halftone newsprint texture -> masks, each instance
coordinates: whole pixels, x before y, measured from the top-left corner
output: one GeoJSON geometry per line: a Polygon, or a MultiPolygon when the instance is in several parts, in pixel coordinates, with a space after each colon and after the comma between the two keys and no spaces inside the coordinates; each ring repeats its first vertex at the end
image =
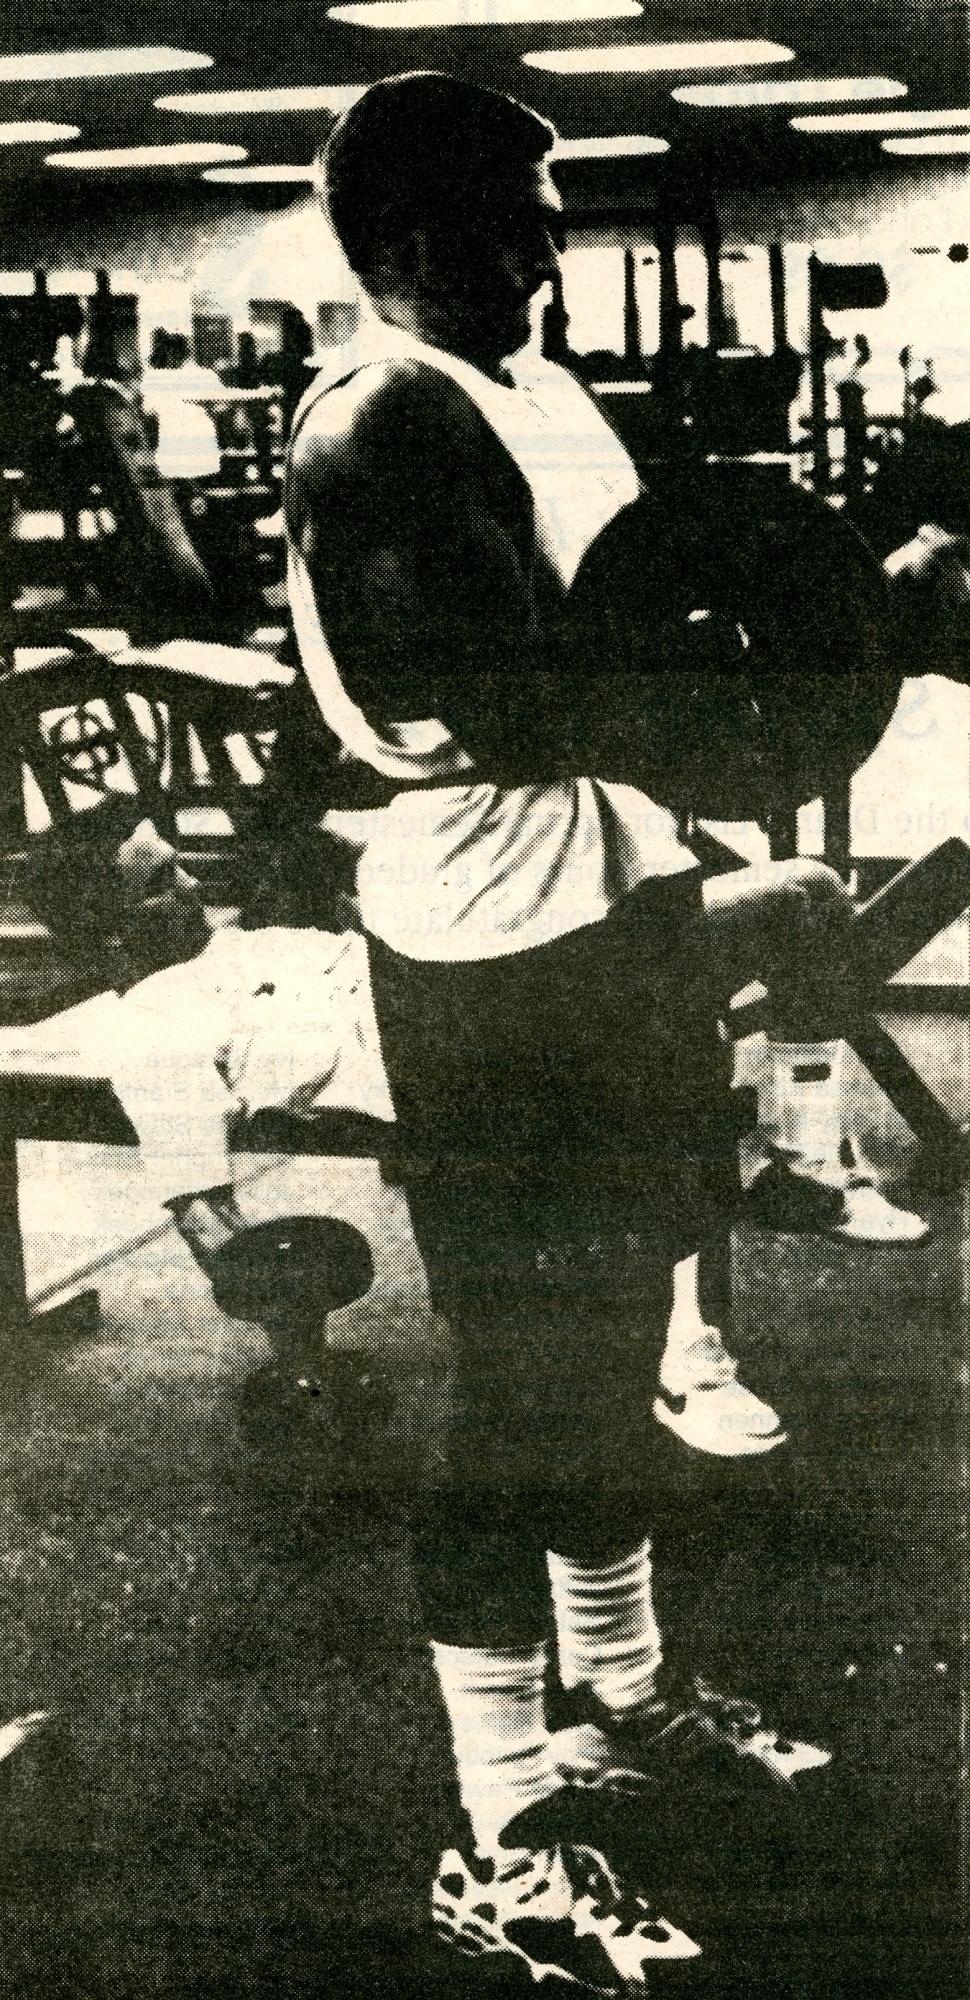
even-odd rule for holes
{"type": "Polygon", "coordinates": [[[0,1986],[14,2000],[475,2000],[540,1992],[745,2000],[959,2000],[970,1960],[970,0],[691,5],[691,0],[284,0],[275,8],[48,0],[8,9],[0,37],[0,1986]]]}

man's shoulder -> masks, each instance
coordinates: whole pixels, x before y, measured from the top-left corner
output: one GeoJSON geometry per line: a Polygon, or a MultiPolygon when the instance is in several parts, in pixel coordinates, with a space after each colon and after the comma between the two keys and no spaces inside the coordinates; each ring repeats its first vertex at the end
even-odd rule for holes
{"type": "Polygon", "coordinates": [[[384,357],[312,386],[294,420],[290,465],[298,474],[325,473],[329,465],[344,472],[355,460],[392,459],[400,453],[446,454],[465,447],[481,430],[481,416],[468,394],[448,375],[417,357],[384,357]]]}

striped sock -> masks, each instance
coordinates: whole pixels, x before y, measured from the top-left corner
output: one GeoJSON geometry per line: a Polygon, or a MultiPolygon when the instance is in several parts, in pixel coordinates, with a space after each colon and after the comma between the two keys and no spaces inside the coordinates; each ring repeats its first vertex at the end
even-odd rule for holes
{"type": "Polygon", "coordinates": [[[552,1553],[548,1557],[562,1684],[567,1690],[586,1685],[615,1716],[622,1716],[654,1696],[661,1659],[661,1639],[652,1603],[650,1545],[646,1541],[626,1559],[606,1567],[587,1567],[552,1553]]]}
{"type": "Polygon", "coordinates": [[[501,1832],[516,1815],[554,1792],[562,1781],[553,1758],[545,1710],[545,1691],[549,1652],[543,1644],[527,1649],[479,1649],[432,1643],[432,1653],[451,1729],[462,1803],[471,1823],[477,1850],[482,1855],[501,1853],[501,1832]]]}

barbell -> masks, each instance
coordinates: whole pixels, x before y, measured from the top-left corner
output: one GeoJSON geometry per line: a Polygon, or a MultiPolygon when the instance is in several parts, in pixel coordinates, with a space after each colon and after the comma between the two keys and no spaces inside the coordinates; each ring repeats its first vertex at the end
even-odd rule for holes
{"type": "Polygon", "coordinates": [[[584,745],[583,766],[639,784],[660,803],[680,814],[764,820],[771,812],[798,807],[859,766],[879,742],[896,705],[906,665],[900,658],[891,584],[873,551],[848,523],[805,489],[750,473],[704,466],[693,476],[644,493],[613,520],[587,552],[566,602],[561,632],[563,671],[569,676],[576,749],[584,745]]]}

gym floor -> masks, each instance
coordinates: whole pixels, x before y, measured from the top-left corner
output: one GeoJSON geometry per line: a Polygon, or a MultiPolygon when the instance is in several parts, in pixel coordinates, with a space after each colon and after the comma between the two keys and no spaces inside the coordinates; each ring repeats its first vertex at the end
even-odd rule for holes
{"type": "MultiPolygon", "coordinates": [[[[132,1155],[120,1149],[25,1148],[24,1212],[30,1284],[39,1301],[65,1294],[89,1271],[103,1302],[99,1332],[55,1346],[36,1330],[4,1359],[0,1461],[0,1724],[38,1710],[50,1717],[1,1765],[2,1990],[52,2000],[152,2000],[494,1992],[480,1967],[438,1963],[423,1930],[429,1880],[454,1810],[445,1744],[410,1588],[406,1492],[432,1477],[448,1424],[448,1334],[430,1312],[402,1198],[369,1161],[241,1161],[251,1217],[308,1209],[346,1217],[366,1232],[378,1266],[374,1291],[331,1321],[331,1338],[362,1391],[357,1422],[338,1424],[327,1396],[282,1392],[266,1337],[219,1314],[179,1238],[159,1225],[132,1155]],[[398,1392],[389,1415],[382,1378],[398,1392]]],[[[965,1305],[970,1197],[954,1189],[933,1199],[931,1243],[897,1251],[739,1232],[736,1297],[746,1378],[786,1410],[792,1442],[777,1458],[720,1468],[689,1456],[657,1429],[654,1477],[665,1528],[659,1590],[664,1624],[694,1663],[838,1752],[807,1807],[779,1791],[751,1821],[658,1793],[655,1819],[624,1836],[655,1854],[657,1902],[710,1940],[705,1958],[654,1984],[703,1996],[958,1995],[966,1945],[959,1890],[966,1871],[965,1687],[967,1366],[965,1305]]],[[[934,1022],[921,1038],[942,1075],[970,1077],[968,1030],[934,1022]]]]}

